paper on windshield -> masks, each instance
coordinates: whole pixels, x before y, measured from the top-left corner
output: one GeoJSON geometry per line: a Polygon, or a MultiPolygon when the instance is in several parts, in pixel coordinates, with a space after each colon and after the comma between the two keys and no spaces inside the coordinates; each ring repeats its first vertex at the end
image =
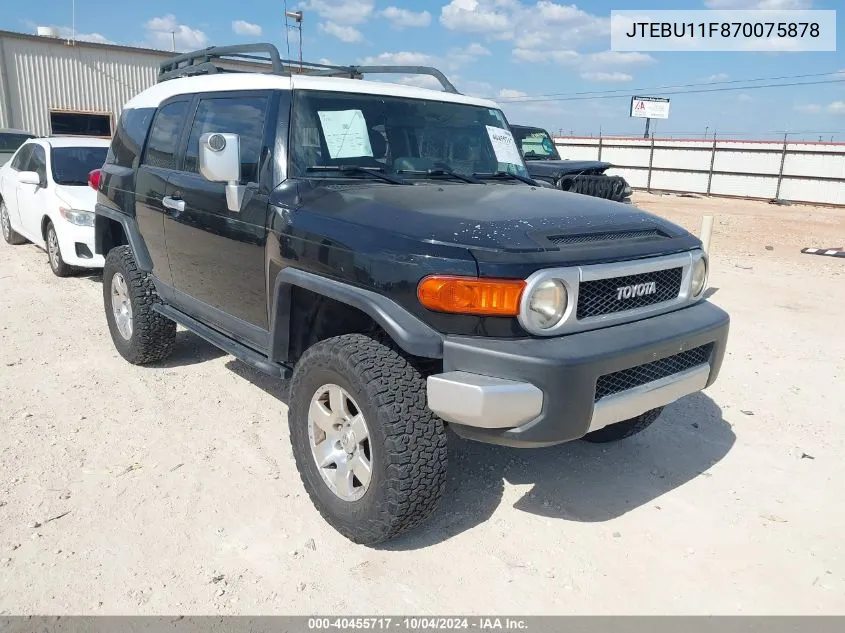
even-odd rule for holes
{"type": "Polygon", "coordinates": [[[354,110],[330,111],[318,111],[329,154],[333,158],[342,158],[366,156],[373,156],[367,125],[362,110],[354,110]]]}
{"type": "Polygon", "coordinates": [[[522,159],[514,138],[510,131],[500,128],[487,125],[486,129],[496,156],[498,162],[518,165],[522,164],[522,159]]]}

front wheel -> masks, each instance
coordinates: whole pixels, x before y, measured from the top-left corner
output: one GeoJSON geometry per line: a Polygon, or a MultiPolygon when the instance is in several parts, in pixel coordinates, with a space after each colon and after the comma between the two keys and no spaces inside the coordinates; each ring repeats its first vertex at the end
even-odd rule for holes
{"type": "Polygon", "coordinates": [[[652,424],[662,414],[663,406],[655,409],[648,411],[636,417],[620,422],[612,424],[587,434],[582,439],[589,442],[596,443],[606,443],[618,441],[634,435],[640,433],[652,424]]]}
{"type": "Polygon", "coordinates": [[[321,341],[307,350],[296,366],[290,388],[289,426],[296,464],[305,488],[316,508],[330,525],[353,542],[370,545],[391,539],[421,524],[433,514],[444,491],[447,465],[446,435],[443,422],[427,408],[425,380],[416,368],[398,352],[364,335],[352,334],[321,341]]]}
{"type": "Polygon", "coordinates": [[[54,274],[59,277],[68,277],[73,273],[74,269],[65,262],[62,255],[55,227],[51,221],[47,226],[46,237],[46,248],[51,269],[54,274]]]}
{"type": "Polygon", "coordinates": [[[129,246],[121,246],[110,250],[104,264],[102,284],[106,317],[112,340],[119,353],[132,364],[141,365],[163,360],[169,356],[175,343],[176,323],[155,311],[154,306],[159,300],[151,275],[138,269],[129,246]]]}

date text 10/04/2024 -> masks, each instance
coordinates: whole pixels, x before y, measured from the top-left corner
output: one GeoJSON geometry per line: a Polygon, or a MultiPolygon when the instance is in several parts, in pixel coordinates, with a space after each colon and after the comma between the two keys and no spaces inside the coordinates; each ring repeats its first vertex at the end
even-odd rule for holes
{"type": "Polygon", "coordinates": [[[435,631],[458,630],[493,631],[505,630],[522,631],[528,632],[528,626],[525,619],[501,617],[403,617],[399,618],[377,617],[331,617],[321,618],[308,618],[308,630],[378,630],[409,631],[435,631]]]}

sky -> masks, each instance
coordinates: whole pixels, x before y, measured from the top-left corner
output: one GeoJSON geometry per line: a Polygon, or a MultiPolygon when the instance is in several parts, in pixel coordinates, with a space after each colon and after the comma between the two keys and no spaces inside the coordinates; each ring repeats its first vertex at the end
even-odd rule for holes
{"type": "MultiPolygon", "coordinates": [[[[120,3],[118,14],[91,0],[75,0],[75,26],[78,39],[171,50],[175,34],[177,50],[260,41],[273,42],[287,56],[284,10],[303,10],[303,48],[305,60],[342,64],[370,63],[432,65],[443,71],[461,92],[498,100],[511,123],[543,126],[553,133],[589,135],[642,134],[644,121],[629,117],[631,95],[668,96],[671,100],[670,119],[653,122],[655,134],[695,137],[716,133],[723,138],[776,138],[785,132],[810,140],[845,140],[845,35],[838,36],[838,52],[617,52],[610,50],[610,13],[612,9],[690,9],[729,8],[836,9],[841,0],[635,0],[484,0],[287,0],[253,0],[242,3],[218,0],[147,0],[137,3],[120,3]],[[814,85],[755,89],[759,84],[820,81],[814,85]],[[773,80],[767,79],[830,72],[822,77],[773,80]],[[715,89],[719,91],[689,94],[669,94],[686,90],[715,89]],[[693,83],[694,88],[666,88],[693,83]]],[[[73,22],[72,0],[30,0],[0,13],[0,29],[34,33],[36,26],[53,26],[69,36],[73,22]]],[[[432,88],[428,77],[391,77],[396,81],[432,88]]],[[[292,59],[298,56],[298,33],[288,29],[292,59]]],[[[839,5],[837,31],[845,34],[845,5],[839,5]]]]}

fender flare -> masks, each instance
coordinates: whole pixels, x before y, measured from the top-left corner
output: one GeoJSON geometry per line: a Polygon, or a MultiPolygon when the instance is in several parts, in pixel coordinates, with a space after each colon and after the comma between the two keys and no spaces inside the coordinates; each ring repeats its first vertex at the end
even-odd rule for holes
{"type": "Polygon", "coordinates": [[[273,301],[271,315],[270,352],[274,361],[284,363],[289,361],[291,296],[294,285],[358,309],[369,316],[384,329],[398,346],[410,355],[428,358],[443,358],[443,336],[421,320],[387,297],[371,291],[298,269],[289,267],[281,270],[276,277],[273,288],[273,301]]]}
{"type": "Polygon", "coordinates": [[[95,208],[95,253],[106,257],[107,253],[103,252],[103,224],[100,217],[120,223],[128,241],[138,267],[145,272],[153,272],[153,263],[137,224],[136,219],[120,211],[100,203],[96,203],[95,208]]]}

